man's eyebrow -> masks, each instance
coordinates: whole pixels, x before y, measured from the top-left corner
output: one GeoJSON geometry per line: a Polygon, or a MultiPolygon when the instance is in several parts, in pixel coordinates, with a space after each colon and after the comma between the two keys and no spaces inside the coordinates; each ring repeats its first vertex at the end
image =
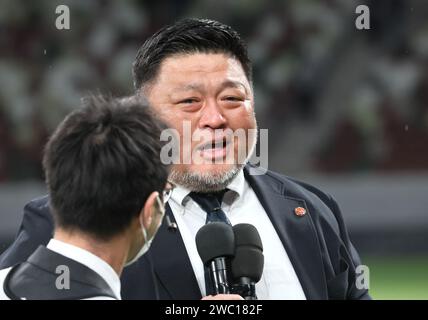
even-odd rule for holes
{"type": "Polygon", "coordinates": [[[184,91],[188,91],[195,90],[202,91],[203,87],[201,84],[189,83],[191,84],[187,84],[176,87],[172,90],[175,92],[184,91]]]}
{"type": "Polygon", "coordinates": [[[228,87],[237,88],[243,88],[247,94],[247,89],[243,83],[239,81],[229,80],[225,80],[221,85],[221,89],[228,88],[228,87]]]}
{"type": "MultiPolygon", "coordinates": [[[[186,84],[178,86],[173,89],[173,92],[179,92],[196,90],[197,91],[204,91],[204,86],[201,84],[193,83],[189,83],[191,84],[186,84]]],[[[233,88],[243,88],[247,94],[247,89],[243,83],[239,81],[231,80],[226,80],[222,82],[220,86],[220,90],[224,90],[223,89],[232,87],[233,88]]]]}

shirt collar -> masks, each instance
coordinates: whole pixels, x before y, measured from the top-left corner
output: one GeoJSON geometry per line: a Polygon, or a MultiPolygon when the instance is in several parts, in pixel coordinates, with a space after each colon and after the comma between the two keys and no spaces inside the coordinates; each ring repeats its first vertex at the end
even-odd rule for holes
{"type": "Polygon", "coordinates": [[[245,183],[245,179],[244,174],[242,169],[241,169],[238,174],[231,182],[228,186],[227,188],[236,193],[238,197],[242,197],[243,193],[244,193],[245,183]]]}
{"type": "MultiPolygon", "coordinates": [[[[242,196],[244,192],[245,186],[245,179],[244,174],[242,168],[238,174],[229,184],[227,188],[235,194],[232,201],[242,196]]],[[[176,202],[183,206],[185,205],[190,198],[188,196],[191,192],[191,190],[177,184],[172,193],[171,198],[176,202]]],[[[227,192],[225,196],[225,200],[229,197],[227,192]]]]}
{"type": "Polygon", "coordinates": [[[121,286],[119,277],[117,274],[109,264],[97,256],[88,251],[78,247],[61,241],[56,239],[51,239],[48,244],[47,248],[82,264],[91,269],[100,275],[107,283],[113,291],[119,301],[121,298],[120,292],[121,286]]]}
{"type": "Polygon", "coordinates": [[[187,196],[191,193],[191,190],[179,185],[176,185],[173,190],[171,196],[172,199],[179,204],[184,206],[187,200],[187,196]]]}

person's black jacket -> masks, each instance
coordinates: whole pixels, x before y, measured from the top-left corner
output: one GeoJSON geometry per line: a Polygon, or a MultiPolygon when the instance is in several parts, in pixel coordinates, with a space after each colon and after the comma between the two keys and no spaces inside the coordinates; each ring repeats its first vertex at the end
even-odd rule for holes
{"type": "Polygon", "coordinates": [[[15,300],[58,300],[105,299],[114,300],[118,299],[106,281],[96,272],[84,265],[40,245],[34,253],[25,261],[16,265],[8,271],[4,281],[0,280],[0,296],[5,295],[8,299],[15,300]],[[58,279],[61,275],[64,280],[62,284],[62,279],[58,279]],[[59,269],[59,267],[68,269],[59,269]]]}

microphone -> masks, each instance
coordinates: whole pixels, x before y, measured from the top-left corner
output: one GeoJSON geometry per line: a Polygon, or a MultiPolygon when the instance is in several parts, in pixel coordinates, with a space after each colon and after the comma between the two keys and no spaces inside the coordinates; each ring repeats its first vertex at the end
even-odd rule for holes
{"type": "MultiPolygon", "coordinates": [[[[229,280],[230,260],[232,256],[233,258],[235,247],[234,233],[231,226],[222,222],[212,222],[203,226],[196,234],[196,244],[198,252],[205,266],[209,271],[209,280],[213,290],[212,294],[226,294],[230,293],[229,280]]],[[[207,289],[207,295],[209,292],[208,287],[207,289]]]]}
{"type": "Polygon", "coordinates": [[[174,232],[178,230],[178,227],[176,223],[171,221],[171,220],[169,216],[170,215],[165,215],[166,225],[167,223],[167,229],[170,231],[174,232]]]}
{"type": "Polygon", "coordinates": [[[241,295],[246,300],[257,300],[255,285],[261,278],[263,271],[264,263],[263,248],[260,236],[256,228],[250,224],[238,224],[233,227],[233,229],[235,240],[235,255],[231,262],[231,268],[234,284],[232,292],[241,295]]]}

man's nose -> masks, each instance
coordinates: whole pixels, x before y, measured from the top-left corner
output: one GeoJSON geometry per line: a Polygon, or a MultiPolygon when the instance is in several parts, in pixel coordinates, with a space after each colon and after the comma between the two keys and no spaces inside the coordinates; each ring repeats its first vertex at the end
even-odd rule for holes
{"type": "Polygon", "coordinates": [[[213,102],[212,100],[206,102],[205,106],[201,109],[201,116],[199,122],[199,128],[210,128],[214,129],[223,128],[227,122],[225,116],[224,116],[220,107],[215,100],[213,102]]]}

